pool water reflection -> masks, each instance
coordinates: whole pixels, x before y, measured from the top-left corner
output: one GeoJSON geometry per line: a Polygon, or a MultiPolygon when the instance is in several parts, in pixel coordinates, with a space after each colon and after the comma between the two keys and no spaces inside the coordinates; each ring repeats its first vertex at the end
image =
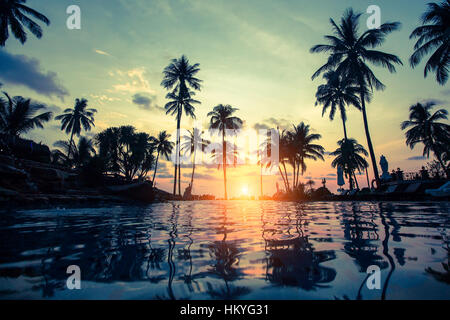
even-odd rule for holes
{"type": "Polygon", "coordinates": [[[297,203],[268,201],[201,201],[197,202],[174,202],[132,207],[128,206],[80,209],[27,210],[14,212],[1,212],[0,231],[0,299],[450,299],[449,241],[450,203],[336,202],[297,203]],[[81,290],[69,290],[66,286],[68,265],[78,265],[81,270],[81,290]],[[367,267],[377,265],[381,271],[381,289],[369,290],[366,285],[367,267]]]}

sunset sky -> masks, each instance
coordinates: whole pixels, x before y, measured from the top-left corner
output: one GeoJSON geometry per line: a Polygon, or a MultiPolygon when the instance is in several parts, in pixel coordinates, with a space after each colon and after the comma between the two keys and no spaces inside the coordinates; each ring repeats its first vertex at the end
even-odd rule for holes
{"type": "MultiPolygon", "coordinates": [[[[339,19],[347,7],[364,13],[369,5],[376,4],[381,8],[382,21],[401,21],[402,29],[390,35],[381,50],[398,55],[404,63],[394,74],[373,66],[375,73],[387,87],[384,92],[376,92],[368,108],[369,123],[377,160],[383,154],[388,159],[391,169],[399,167],[406,172],[418,169],[427,161],[421,158],[422,149],[419,145],[412,152],[405,144],[404,134],[400,129],[400,123],[407,118],[409,105],[431,98],[439,102],[439,106],[449,108],[450,86],[439,86],[432,75],[423,79],[423,63],[414,70],[409,67],[408,59],[412,52],[414,42],[407,37],[419,23],[419,17],[425,9],[425,2],[420,0],[375,1],[297,0],[241,0],[237,1],[195,0],[115,0],[103,1],[81,0],[29,0],[26,4],[46,15],[52,21],[40,41],[31,35],[24,46],[11,37],[0,51],[0,81],[9,95],[21,95],[48,104],[57,115],[66,107],[73,107],[75,98],[88,98],[90,107],[96,108],[95,127],[90,136],[108,127],[131,124],[139,130],[155,135],[162,130],[175,133],[176,123],[173,117],[166,115],[163,108],[167,91],[161,87],[162,71],[171,59],[185,54],[191,62],[200,64],[199,78],[203,80],[203,87],[196,97],[202,103],[196,108],[197,121],[207,129],[208,119],[206,115],[217,103],[228,104],[240,109],[236,115],[245,120],[245,128],[276,127],[286,128],[303,120],[322,136],[320,142],[328,152],[335,150],[337,141],[343,137],[342,124],[338,115],[332,123],[327,116],[321,117],[321,106],[314,107],[316,88],[323,80],[311,81],[311,74],[326,61],[326,55],[308,53],[312,45],[324,42],[323,35],[332,33],[329,18],[339,19]],[[66,8],[73,4],[79,5],[82,13],[81,30],[68,30],[66,26],[66,8]]],[[[247,187],[250,194],[259,194],[259,169],[255,164],[228,169],[230,197],[240,195],[247,187]]],[[[193,193],[198,194],[211,193],[223,197],[222,170],[198,166],[193,193]]],[[[315,179],[317,188],[325,176],[329,190],[336,191],[335,170],[331,166],[331,157],[326,156],[325,161],[307,162],[308,168],[302,180],[315,179]]],[[[32,131],[27,136],[50,146],[58,139],[69,139],[59,128],[58,122],[52,120],[45,128],[32,131]]],[[[350,108],[348,114],[348,134],[367,148],[361,113],[350,108]]],[[[170,191],[173,171],[170,163],[164,162],[158,170],[157,186],[170,191]]],[[[264,193],[273,195],[278,177],[265,176],[264,193]]],[[[183,191],[190,179],[191,169],[182,168],[183,191]]],[[[184,116],[181,127],[191,129],[194,122],[184,116]]],[[[368,14],[363,14],[360,29],[365,31],[368,14]]],[[[360,185],[367,186],[365,176],[360,176],[360,185]]]]}

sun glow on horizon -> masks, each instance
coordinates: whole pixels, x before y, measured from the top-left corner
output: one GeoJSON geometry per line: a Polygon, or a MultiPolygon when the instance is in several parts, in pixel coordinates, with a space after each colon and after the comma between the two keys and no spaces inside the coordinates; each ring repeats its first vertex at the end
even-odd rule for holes
{"type": "Polygon", "coordinates": [[[243,185],[245,186],[242,186],[241,191],[241,195],[246,196],[250,195],[249,194],[249,189],[247,185],[243,185]]]}

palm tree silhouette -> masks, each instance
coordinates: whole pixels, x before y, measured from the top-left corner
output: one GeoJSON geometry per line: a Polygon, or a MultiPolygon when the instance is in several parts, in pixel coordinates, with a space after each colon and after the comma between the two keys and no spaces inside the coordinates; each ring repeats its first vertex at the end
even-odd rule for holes
{"type": "Polygon", "coordinates": [[[424,104],[418,103],[410,107],[409,120],[402,122],[401,127],[402,130],[409,129],[405,134],[406,138],[406,143],[412,150],[418,142],[425,144],[424,145],[423,156],[429,157],[430,151],[432,151],[444,170],[446,169],[441,155],[448,151],[450,144],[450,126],[444,123],[438,122],[438,120],[447,120],[448,111],[444,109],[440,109],[431,114],[431,109],[435,106],[435,102],[430,101],[424,104]]]}
{"type": "Polygon", "coordinates": [[[61,120],[61,130],[65,130],[67,134],[71,133],[69,145],[70,147],[68,151],[67,157],[70,158],[71,148],[73,141],[73,136],[75,133],[79,138],[81,131],[81,126],[86,131],[90,131],[92,126],[94,126],[94,114],[98,111],[95,109],[87,109],[88,102],[85,98],[79,99],[77,98],[75,101],[75,105],[73,109],[71,108],[64,109],[64,113],[56,117],[55,116],[55,120],[61,120]]]}
{"type": "Polygon", "coordinates": [[[326,84],[320,85],[317,90],[316,97],[316,101],[315,105],[323,104],[322,117],[330,107],[329,119],[333,120],[338,107],[343,125],[345,139],[347,139],[346,121],[347,119],[345,107],[347,105],[352,105],[361,111],[361,106],[358,95],[360,90],[352,78],[338,74],[336,71],[329,71],[322,76],[327,81],[326,84]]]}
{"type": "Polygon", "coordinates": [[[349,180],[349,185],[350,189],[353,189],[353,184],[352,179],[354,178],[356,184],[357,182],[355,174],[355,170],[361,171],[368,167],[368,163],[360,154],[367,156],[368,154],[362,145],[358,144],[355,139],[349,138],[351,139],[345,139],[338,141],[339,148],[329,154],[335,157],[332,163],[333,168],[336,168],[337,166],[341,166],[346,176],[349,180]]]}
{"type": "Polygon", "coordinates": [[[314,53],[326,52],[330,53],[328,61],[313,74],[312,80],[322,73],[334,70],[344,77],[347,76],[353,78],[360,88],[360,100],[366,137],[375,177],[378,188],[380,186],[380,182],[375,154],[370,136],[365,103],[368,99],[366,92],[370,89],[382,90],[386,87],[375,75],[368,65],[368,62],[386,68],[392,73],[396,71],[394,64],[402,64],[400,58],[394,55],[373,49],[383,44],[388,34],[398,29],[400,25],[400,22],[386,23],[382,24],[378,29],[371,29],[366,31],[360,35],[358,32],[358,25],[361,14],[354,13],[352,9],[348,9],[342,18],[340,25],[336,24],[334,20],[330,19],[333,29],[334,35],[330,35],[324,36],[330,44],[321,44],[313,46],[310,51],[314,53]]]}
{"type": "Polygon", "coordinates": [[[210,142],[210,141],[202,139],[203,132],[197,128],[193,128],[192,131],[188,131],[189,135],[183,136],[184,143],[181,148],[183,150],[191,155],[192,155],[192,168],[191,183],[190,182],[191,189],[191,193],[193,189],[194,176],[196,164],[196,156],[198,148],[202,151],[206,149],[210,142]]]}
{"type": "Polygon", "coordinates": [[[53,115],[52,112],[46,112],[36,115],[39,111],[43,110],[47,107],[42,104],[32,102],[30,99],[26,99],[20,96],[16,96],[12,98],[5,92],[4,93],[7,99],[0,98],[0,132],[13,137],[17,137],[37,127],[42,128],[44,123],[50,121],[53,115]]]}
{"type": "MultiPolygon", "coordinates": [[[[189,61],[185,55],[183,55],[178,59],[173,59],[169,65],[164,69],[163,73],[164,77],[161,84],[165,89],[174,89],[173,92],[168,94],[168,99],[172,99],[173,107],[172,115],[176,113],[177,127],[176,152],[177,160],[175,164],[174,182],[173,193],[175,196],[177,183],[177,170],[179,169],[180,147],[180,128],[182,112],[184,106],[184,102],[192,96],[192,92],[190,92],[189,88],[196,90],[200,90],[202,80],[196,78],[196,75],[200,70],[198,63],[191,65],[190,66],[189,61]],[[178,99],[174,98],[178,95],[178,99]]],[[[185,106],[185,110],[186,114],[192,116],[195,109],[193,109],[191,115],[186,109],[191,108],[185,106]]],[[[178,178],[179,181],[178,191],[181,196],[181,185],[180,187],[181,180],[178,178]]],[[[169,113],[169,108],[166,104],[167,113],[169,113]]],[[[181,176],[180,172],[178,171],[178,176],[179,178],[181,176]]],[[[197,101],[194,103],[201,103],[197,101]]]]}
{"type": "Polygon", "coordinates": [[[163,156],[166,160],[169,160],[169,157],[172,152],[174,143],[170,141],[169,140],[171,135],[169,133],[168,135],[166,131],[160,131],[157,138],[153,137],[151,138],[151,142],[155,149],[156,149],[157,153],[156,161],[154,171],[152,182],[154,187],[155,185],[155,181],[158,164],[159,156],[163,156]]]}
{"type": "Polygon", "coordinates": [[[27,39],[27,35],[23,27],[24,26],[33,34],[38,38],[42,38],[42,30],[39,25],[27,16],[28,15],[43,22],[48,26],[50,23],[49,19],[42,14],[25,5],[26,0],[2,0],[0,3],[0,19],[1,23],[0,28],[0,46],[4,47],[9,36],[9,27],[15,38],[19,40],[23,45],[27,39]]]}
{"type": "Polygon", "coordinates": [[[428,55],[433,50],[435,50],[425,65],[424,74],[424,78],[431,71],[436,73],[436,79],[440,85],[445,85],[448,79],[448,69],[450,62],[449,54],[450,46],[450,0],[446,0],[439,4],[435,3],[427,3],[428,8],[422,16],[422,26],[418,27],[411,33],[410,38],[418,38],[414,48],[414,52],[410,59],[410,65],[414,68],[420,63],[424,56],[428,55]]]}
{"type": "Polygon", "coordinates": [[[62,150],[62,152],[59,150],[55,150],[54,156],[58,157],[70,166],[73,164],[78,168],[86,164],[91,159],[92,155],[96,154],[93,141],[81,135],[77,146],[72,140],[72,146],[70,145],[70,141],[66,141],[60,140],[56,141],[53,145],[58,148],[62,150]],[[70,149],[72,150],[71,154],[71,158],[67,158],[66,153],[67,155],[70,149]]]}
{"type": "Polygon", "coordinates": [[[227,201],[227,181],[226,177],[227,157],[227,143],[225,139],[226,135],[226,130],[231,130],[235,131],[243,127],[243,121],[239,118],[235,116],[232,116],[238,109],[228,105],[218,104],[220,105],[215,106],[212,111],[207,114],[208,117],[211,117],[210,122],[210,129],[214,130],[218,130],[218,134],[222,133],[222,162],[224,177],[224,197],[227,201]]]}
{"type": "Polygon", "coordinates": [[[303,174],[307,167],[306,163],[306,159],[311,159],[315,161],[318,159],[324,160],[323,156],[325,149],[320,145],[312,143],[321,138],[321,134],[311,134],[310,126],[302,122],[298,125],[293,127],[293,131],[287,132],[287,135],[289,143],[289,155],[290,163],[293,168],[293,188],[295,189],[299,184],[299,177],[300,173],[303,174]]]}
{"type": "MultiPolygon", "coordinates": [[[[184,94],[176,91],[180,91],[178,90],[173,91],[175,92],[171,92],[166,95],[166,98],[171,100],[165,105],[166,114],[176,115],[177,123],[177,128],[176,153],[176,166],[178,169],[178,179],[177,176],[177,170],[175,170],[175,179],[178,180],[178,192],[181,196],[181,173],[180,154],[181,150],[180,141],[180,133],[179,129],[181,121],[182,114],[184,109],[186,116],[189,116],[194,119],[196,118],[195,113],[195,108],[192,104],[200,104],[200,102],[190,97],[196,94],[191,91],[185,91],[184,94]]],[[[175,180],[174,182],[175,187],[175,180]]]]}

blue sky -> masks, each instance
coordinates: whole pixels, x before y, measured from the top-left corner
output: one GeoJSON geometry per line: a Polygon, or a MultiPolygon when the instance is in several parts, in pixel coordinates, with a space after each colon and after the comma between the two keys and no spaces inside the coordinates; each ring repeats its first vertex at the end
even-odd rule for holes
{"type": "MultiPolygon", "coordinates": [[[[72,106],[76,97],[88,98],[90,106],[98,109],[95,132],[112,125],[133,124],[137,129],[154,134],[163,129],[171,131],[175,128],[175,121],[161,110],[165,103],[165,91],[160,85],[163,69],[171,59],[186,54],[191,61],[200,63],[203,88],[196,98],[202,102],[197,111],[197,120],[206,125],[206,114],[218,103],[227,103],[239,108],[239,116],[245,120],[247,127],[274,123],[273,117],[281,126],[305,121],[323,136],[321,142],[327,150],[334,150],[338,139],[342,137],[342,127],[338,118],[333,122],[321,117],[321,107],[314,107],[315,91],[321,80],[310,81],[312,73],[325,62],[325,55],[309,53],[310,46],[323,42],[323,35],[331,33],[329,18],[339,19],[346,8],[353,7],[356,11],[365,12],[369,4],[377,4],[381,9],[382,21],[401,21],[402,29],[390,35],[382,50],[399,55],[404,64],[395,75],[374,67],[375,73],[388,86],[385,91],[375,93],[373,101],[368,107],[369,123],[377,157],[384,153],[392,167],[402,167],[406,171],[419,168],[424,161],[406,159],[421,155],[421,149],[409,150],[405,145],[399,123],[406,118],[410,104],[427,99],[437,99],[447,108],[450,92],[449,87],[438,86],[432,75],[423,79],[423,63],[414,70],[409,67],[408,59],[412,52],[413,42],[407,38],[419,22],[419,17],[425,8],[425,2],[420,0],[374,1],[299,0],[291,1],[246,0],[234,1],[198,0],[71,0],[28,0],[27,4],[45,14],[51,21],[50,27],[44,27],[44,37],[38,40],[31,36],[24,46],[11,37],[2,55],[4,72],[6,59],[12,59],[9,68],[25,68],[22,74],[30,73],[29,77],[0,76],[3,88],[11,94],[27,96],[49,104],[55,111],[72,106]],[[66,26],[66,8],[73,4],[80,5],[82,16],[82,30],[68,30],[66,26]]],[[[366,146],[361,113],[350,109],[348,123],[348,134],[366,146]]],[[[53,122],[44,130],[35,130],[29,134],[33,139],[50,144],[57,139],[67,138],[57,128],[57,123],[53,122]]],[[[309,163],[307,175],[318,178],[334,172],[328,158],[326,162],[309,163]]],[[[185,118],[182,125],[189,129],[193,123],[185,118]]],[[[364,14],[361,23],[361,30],[365,29],[365,20],[370,15],[364,14]]],[[[166,184],[170,182],[168,178],[160,182],[166,184]]],[[[162,172],[160,176],[168,176],[168,172],[162,172]]],[[[249,179],[252,171],[247,169],[249,179]]],[[[218,195],[221,186],[218,182],[218,195]]]]}

